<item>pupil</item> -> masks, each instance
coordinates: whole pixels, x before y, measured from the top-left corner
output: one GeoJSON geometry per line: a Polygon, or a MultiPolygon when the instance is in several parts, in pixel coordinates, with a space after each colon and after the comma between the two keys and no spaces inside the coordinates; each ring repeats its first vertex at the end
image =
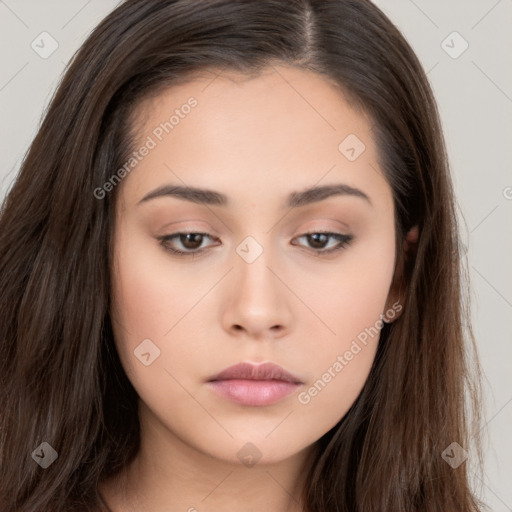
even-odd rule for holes
{"type": "Polygon", "coordinates": [[[312,246],[315,248],[323,248],[326,242],[327,235],[322,233],[318,233],[316,234],[308,235],[313,241],[312,246]]]}
{"type": "Polygon", "coordinates": [[[187,233],[189,234],[182,235],[180,236],[182,244],[188,249],[193,249],[198,248],[201,244],[202,239],[202,235],[197,233],[187,233]],[[193,241],[197,237],[199,243],[193,241]]]}

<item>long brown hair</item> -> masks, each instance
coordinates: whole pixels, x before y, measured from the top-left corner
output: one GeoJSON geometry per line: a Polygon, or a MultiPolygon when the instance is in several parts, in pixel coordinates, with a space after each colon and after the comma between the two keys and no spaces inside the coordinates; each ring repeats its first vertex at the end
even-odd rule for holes
{"type": "Polygon", "coordinates": [[[482,507],[470,485],[467,463],[452,468],[441,455],[454,441],[467,450],[471,441],[481,467],[481,444],[470,428],[479,422],[479,369],[471,327],[459,251],[459,239],[454,197],[438,111],[427,77],[412,49],[389,19],[368,0],[128,0],[116,8],[91,34],[70,63],[2,208],[0,222],[0,500],[3,512],[103,510],[97,483],[121,471],[139,451],[138,398],[116,354],[109,314],[112,237],[116,189],[99,200],[92,192],[105,184],[133,150],[132,115],[140,101],[207,68],[254,74],[274,63],[283,63],[319,73],[336,83],[351,104],[371,117],[382,169],[393,191],[396,218],[397,272],[404,295],[404,314],[383,328],[374,364],[363,390],[344,418],[318,441],[318,456],[313,460],[303,496],[307,512],[420,512],[475,512],[482,507]],[[44,469],[34,462],[31,453],[45,441],[58,452],[57,462],[44,469]],[[420,233],[414,257],[406,261],[401,257],[405,234],[415,225],[420,233]]]}

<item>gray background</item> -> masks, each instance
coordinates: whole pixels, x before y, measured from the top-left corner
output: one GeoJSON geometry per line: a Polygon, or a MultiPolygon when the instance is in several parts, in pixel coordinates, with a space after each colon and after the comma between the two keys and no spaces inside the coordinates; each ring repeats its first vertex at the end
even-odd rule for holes
{"type": "MultiPolygon", "coordinates": [[[[494,511],[512,511],[512,444],[510,436],[512,421],[512,278],[512,236],[511,223],[512,197],[512,66],[512,0],[377,0],[378,4],[399,28],[419,56],[434,89],[441,113],[463,225],[463,240],[468,249],[468,262],[472,288],[473,322],[484,372],[485,412],[483,431],[485,435],[485,475],[482,481],[473,473],[471,453],[466,462],[473,476],[475,488],[494,511]]],[[[66,63],[96,24],[116,6],[117,2],[109,0],[0,0],[0,36],[1,40],[0,97],[1,128],[0,137],[0,199],[7,193],[66,63]],[[30,45],[39,45],[40,51],[51,49],[51,41],[40,33],[47,31],[59,46],[48,58],[42,58],[30,45]]]]}

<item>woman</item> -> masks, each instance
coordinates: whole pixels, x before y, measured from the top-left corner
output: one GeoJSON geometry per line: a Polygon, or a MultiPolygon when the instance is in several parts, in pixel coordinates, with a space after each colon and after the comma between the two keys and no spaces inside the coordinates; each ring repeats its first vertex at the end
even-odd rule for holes
{"type": "Polygon", "coordinates": [[[0,474],[2,511],[274,510],[279,511],[477,511],[482,505],[470,490],[465,460],[470,441],[479,453],[478,438],[471,433],[463,399],[465,389],[478,419],[478,375],[468,380],[468,350],[474,344],[463,299],[453,192],[435,100],[421,65],[401,34],[375,5],[362,0],[232,1],[127,0],[114,10],[85,41],[66,73],[4,205],[0,221],[0,271],[1,299],[0,474]]]}

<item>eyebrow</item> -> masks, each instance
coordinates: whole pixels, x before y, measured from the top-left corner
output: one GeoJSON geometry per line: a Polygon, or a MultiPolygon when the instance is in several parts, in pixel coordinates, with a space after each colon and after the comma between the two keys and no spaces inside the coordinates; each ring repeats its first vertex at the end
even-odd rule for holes
{"type": "MultiPolygon", "coordinates": [[[[226,195],[216,191],[187,186],[181,186],[169,184],[165,184],[148,193],[137,204],[143,203],[156,198],[165,197],[173,197],[188,201],[195,203],[202,204],[227,207],[230,201],[226,195]]],[[[333,196],[352,196],[361,198],[371,205],[371,201],[368,195],[361,190],[344,184],[336,184],[309,188],[301,191],[290,193],[285,204],[286,207],[293,208],[300,207],[317,202],[321,201],[333,196]]]]}

